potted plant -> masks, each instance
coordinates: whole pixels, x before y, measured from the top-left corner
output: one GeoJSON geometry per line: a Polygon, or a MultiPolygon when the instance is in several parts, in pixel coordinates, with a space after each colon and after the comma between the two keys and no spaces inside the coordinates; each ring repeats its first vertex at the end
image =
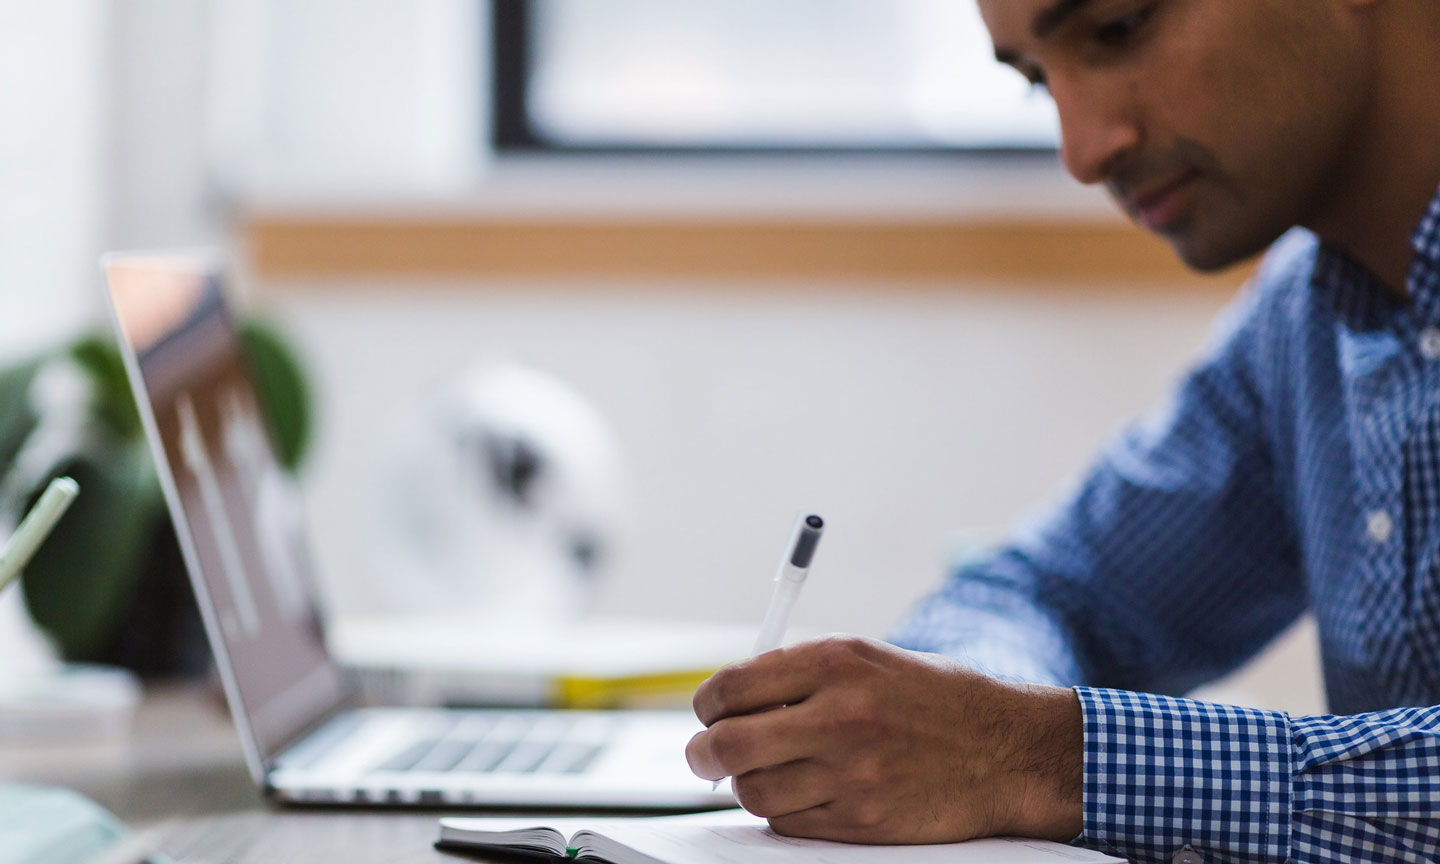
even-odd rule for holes
{"type": "MultiPolygon", "coordinates": [[[[145,676],[199,675],[209,669],[209,652],[124,366],[113,341],[90,335],[0,372],[0,522],[10,521],[29,506],[53,476],[70,475],[80,483],[82,494],[26,569],[22,582],[26,605],[35,622],[52,638],[64,660],[118,664],[145,676]]],[[[268,416],[277,457],[289,471],[298,469],[311,435],[311,402],[301,367],[283,337],[273,327],[252,318],[241,325],[241,337],[252,364],[261,406],[268,416]]]]}

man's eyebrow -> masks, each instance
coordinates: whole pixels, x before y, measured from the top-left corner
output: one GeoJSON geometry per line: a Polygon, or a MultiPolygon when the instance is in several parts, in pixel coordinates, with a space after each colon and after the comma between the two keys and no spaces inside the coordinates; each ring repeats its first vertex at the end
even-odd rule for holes
{"type": "Polygon", "coordinates": [[[1058,0],[1054,4],[1043,10],[1036,15],[1031,26],[1032,35],[1038,39],[1044,39],[1062,24],[1068,18],[1089,4],[1093,0],[1058,0]]]}
{"type": "MultiPolygon", "coordinates": [[[[1057,0],[1053,4],[1039,12],[1033,20],[1030,29],[1034,38],[1044,40],[1069,18],[1089,4],[1093,0],[1057,0]]],[[[1021,52],[1006,47],[996,46],[994,53],[998,62],[1017,67],[1021,52]]]]}

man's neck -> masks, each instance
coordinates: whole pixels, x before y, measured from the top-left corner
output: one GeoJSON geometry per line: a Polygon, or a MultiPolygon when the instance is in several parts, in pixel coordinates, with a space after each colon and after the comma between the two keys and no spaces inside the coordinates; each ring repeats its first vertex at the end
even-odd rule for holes
{"type": "Polygon", "coordinates": [[[1352,152],[1324,199],[1324,207],[1305,225],[1326,241],[1343,249],[1376,276],[1389,294],[1408,301],[1407,275],[1414,256],[1412,233],[1440,188],[1440,50],[1440,16],[1413,3],[1399,2],[1372,6],[1377,49],[1373,101],[1358,127],[1352,152]]]}

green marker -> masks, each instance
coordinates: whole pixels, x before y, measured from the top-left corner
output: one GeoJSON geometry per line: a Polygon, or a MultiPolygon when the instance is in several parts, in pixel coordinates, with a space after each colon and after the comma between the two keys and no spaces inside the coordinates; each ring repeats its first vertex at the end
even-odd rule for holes
{"type": "Polygon", "coordinates": [[[0,550],[0,592],[16,579],[79,493],[79,485],[69,477],[54,478],[38,501],[17,527],[13,535],[0,550]]]}

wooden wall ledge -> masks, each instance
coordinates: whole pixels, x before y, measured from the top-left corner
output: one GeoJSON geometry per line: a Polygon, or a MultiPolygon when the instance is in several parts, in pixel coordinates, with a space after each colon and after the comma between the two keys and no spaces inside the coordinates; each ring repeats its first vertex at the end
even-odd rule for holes
{"type": "Polygon", "coordinates": [[[1203,277],[1185,268],[1166,244],[1128,224],[1097,220],[1054,221],[840,220],[604,219],[520,220],[494,217],[364,218],[265,215],[247,220],[243,229],[253,271],[262,281],[325,281],[340,277],[428,279],[486,278],[751,280],[755,279],[886,280],[954,285],[985,282],[1134,286],[1162,284],[1230,292],[1246,278],[1249,268],[1203,277]]]}

